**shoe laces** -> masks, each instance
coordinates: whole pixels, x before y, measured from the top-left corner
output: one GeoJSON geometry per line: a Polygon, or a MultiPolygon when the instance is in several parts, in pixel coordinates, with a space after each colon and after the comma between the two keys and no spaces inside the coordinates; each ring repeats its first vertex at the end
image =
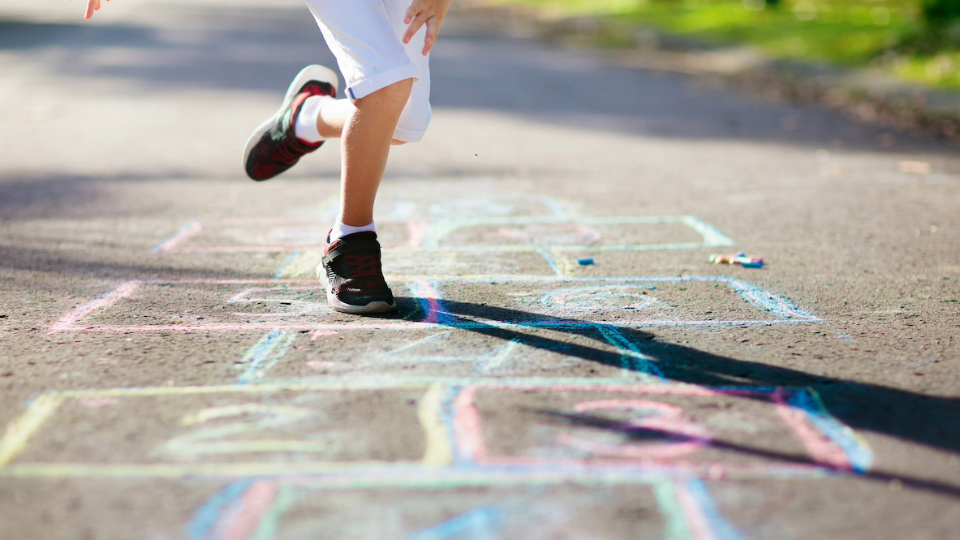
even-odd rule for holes
{"type": "Polygon", "coordinates": [[[287,165],[292,165],[296,163],[303,154],[292,148],[287,139],[283,139],[275,146],[270,155],[271,160],[287,165]]]}
{"type": "Polygon", "coordinates": [[[376,280],[378,283],[382,278],[381,261],[377,254],[346,254],[345,259],[346,265],[351,279],[355,279],[366,278],[376,280]]]}

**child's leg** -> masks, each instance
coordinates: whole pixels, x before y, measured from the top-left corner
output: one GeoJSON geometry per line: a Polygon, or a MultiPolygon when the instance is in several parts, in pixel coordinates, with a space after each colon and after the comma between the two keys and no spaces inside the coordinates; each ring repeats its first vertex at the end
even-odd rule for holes
{"type": "Polygon", "coordinates": [[[403,16],[399,3],[409,4],[411,0],[306,0],[318,22],[327,43],[337,59],[346,83],[345,93],[348,100],[316,99],[306,115],[297,118],[305,134],[318,139],[342,136],[341,212],[328,240],[317,275],[327,282],[328,301],[335,310],[351,313],[377,313],[396,309],[396,303],[382,275],[380,247],[373,226],[374,203],[392,143],[418,141],[429,122],[429,105],[420,108],[428,113],[419,123],[410,123],[409,106],[412,94],[428,98],[428,94],[413,89],[425,70],[419,68],[425,61],[412,61],[397,31],[396,15],[403,16]]]}
{"type": "Polygon", "coordinates": [[[376,194],[385,169],[390,147],[399,117],[409,98],[413,80],[405,79],[355,101],[355,110],[343,128],[341,204],[338,222],[353,227],[360,227],[373,223],[373,211],[376,194]]]}
{"type": "MultiPolygon", "coordinates": [[[[325,39],[337,58],[347,84],[345,91],[349,100],[326,100],[316,113],[316,134],[324,138],[343,137],[342,158],[341,212],[331,238],[335,240],[343,228],[372,227],[375,196],[385,167],[390,145],[420,139],[409,135],[407,129],[397,128],[401,116],[407,116],[412,88],[424,71],[425,59],[412,58],[400,38],[404,29],[402,18],[409,0],[307,0],[319,24],[325,39]]],[[[426,129],[425,121],[419,128],[426,129]]],[[[302,121],[309,125],[309,118],[302,121]]]]}
{"type": "MultiPolygon", "coordinates": [[[[331,100],[323,105],[317,114],[316,127],[319,136],[318,140],[336,138],[342,137],[344,129],[352,116],[356,109],[353,103],[347,99],[341,99],[337,100],[331,100]]],[[[392,145],[400,145],[404,144],[408,141],[392,138],[392,145]]],[[[415,82],[412,86],[416,86],[415,82]]]]}
{"type": "MultiPolygon", "coordinates": [[[[336,100],[326,97],[322,98],[315,113],[315,132],[312,125],[305,126],[312,131],[311,137],[319,136],[323,139],[343,137],[344,141],[341,147],[342,159],[341,209],[337,223],[353,227],[363,227],[373,222],[373,206],[377,190],[385,168],[391,144],[405,143],[394,138],[398,121],[410,97],[413,79],[406,79],[390,85],[354,102],[346,99],[336,100]]],[[[301,125],[298,120],[298,137],[301,125]]]]}

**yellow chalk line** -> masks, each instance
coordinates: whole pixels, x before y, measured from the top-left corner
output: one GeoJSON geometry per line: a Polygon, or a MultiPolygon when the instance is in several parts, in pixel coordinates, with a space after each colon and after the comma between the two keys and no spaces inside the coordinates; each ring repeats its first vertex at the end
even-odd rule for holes
{"type": "Polygon", "coordinates": [[[45,395],[36,398],[25,413],[15,420],[8,424],[4,437],[0,442],[0,468],[4,467],[14,459],[24,448],[29,440],[41,426],[58,408],[65,398],[61,395],[45,395]]]}
{"type": "Polygon", "coordinates": [[[422,460],[423,464],[433,466],[449,466],[453,461],[452,448],[440,415],[444,390],[444,386],[438,383],[433,383],[422,398],[418,408],[418,418],[426,436],[426,451],[422,460]]]}
{"type": "Polygon", "coordinates": [[[0,468],[0,477],[53,477],[146,478],[180,478],[190,476],[214,476],[237,477],[283,475],[335,474],[362,472],[387,467],[416,470],[420,463],[416,462],[395,462],[362,461],[358,462],[260,463],[238,463],[226,464],[222,463],[200,464],[143,464],[21,463],[0,468]]]}
{"type": "MultiPolygon", "coordinates": [[[[264,394],[287,391],[296,392],[343,390],[350,391],[391,389],[404,390],[417,390],[434,384],[509,387],[540,387],[556,385],[586,386],[584,387],[615,385],[640,386],[647,388],[666,386],[659,383],[645,384],[633,378],[585,378],[581,377],[557,378],[526,377],[510,379],[494,377],[471,377],[467,378],[430,376],[414,377],[375,376],[371,377],[349,377],[332,380],[313,380],[308,378],[304,382],[290,383],[264,383],[241,386],[235,385],[144,387],[58,391],[47,395],[62,398],[174,396],[229,393],[246,394],[264,394]]],[[[699,386],[679,383],[670,383],[671,388],[700,388],[699,386]]]]}

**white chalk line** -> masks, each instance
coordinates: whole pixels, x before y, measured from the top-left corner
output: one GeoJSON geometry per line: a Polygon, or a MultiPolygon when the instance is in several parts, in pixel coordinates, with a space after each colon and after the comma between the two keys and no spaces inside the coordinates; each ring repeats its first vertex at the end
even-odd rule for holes
{"type": "Polygon", "coordinates": [[[297,335],[287,330],[273,329],[261,338],[244,356],[238,363],[237,367],[243,370],[238,380],[237,385],[245,385],[260,379],[285,356],[294,342],[297,335]]]}

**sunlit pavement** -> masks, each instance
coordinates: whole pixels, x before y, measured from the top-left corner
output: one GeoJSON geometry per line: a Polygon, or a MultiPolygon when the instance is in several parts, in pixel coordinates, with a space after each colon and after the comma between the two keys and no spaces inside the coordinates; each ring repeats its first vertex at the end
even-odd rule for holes
{"type": "Polygon", "coordinates": [[[960,158],[946,143],[849,121],[825,110],[760,100],[707,80],[622,68],[600,53],[561,49],[479,28],[464,12],[452,15],[432,59],[434,121],[424,142],[395,149],[376,209],[386,275],[398,298],[397,315],[363,319],[331,312],[314,274],[323,237],[337,211],[339,154],[333,141],[280,179],[257,185],[244,177],[239,158],[248,133],[275,109],[289,80],[305,63],[333,63],[301,2],[116,0],[88,24],[79,17],[80,4],[46,0],[0,9],[0,401],[0,538],[270,539],[274,538],[569,539],[953,538],[960,523],[960,403],[957,394],[960,313],[960,158]],[[763,269],[709,264],[711,253],[763,256],[763,269]]]}

